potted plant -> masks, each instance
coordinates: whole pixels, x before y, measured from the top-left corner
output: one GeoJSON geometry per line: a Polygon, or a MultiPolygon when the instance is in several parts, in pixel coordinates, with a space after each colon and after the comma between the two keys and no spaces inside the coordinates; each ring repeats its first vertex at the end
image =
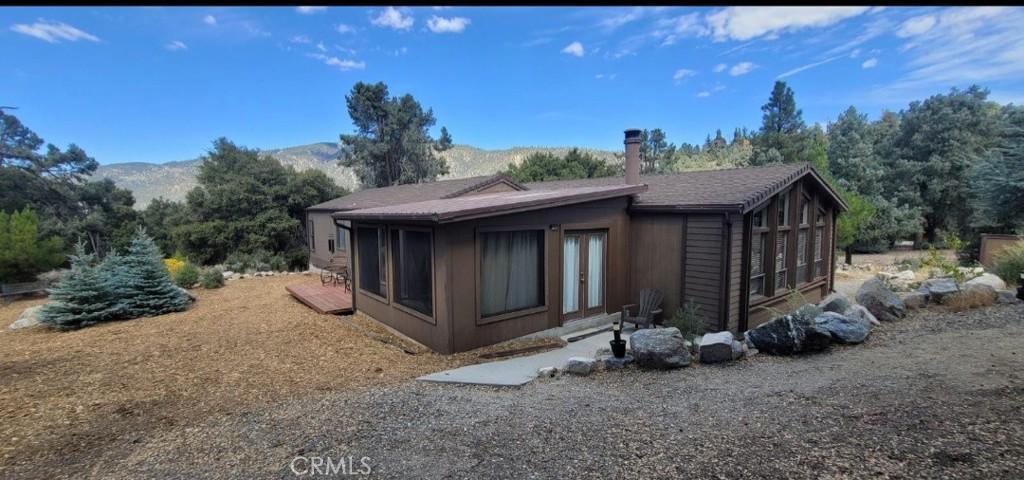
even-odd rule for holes
{"type": "Polygon", "coordinates": [[[609,342],[613,356],[620,359],[625,357],[626,341],[621,338],[621,331],[622,327],[620,322],[614,322],[612,328],[614,338],[609,342]]]}

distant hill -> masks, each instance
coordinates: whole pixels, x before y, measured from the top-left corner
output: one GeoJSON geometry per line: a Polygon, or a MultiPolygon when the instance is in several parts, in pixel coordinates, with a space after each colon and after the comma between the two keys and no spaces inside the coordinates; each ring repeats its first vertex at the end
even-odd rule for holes
{"type": "MultiPolygon", "coordinates": [[[[158,197],[174,200],[183,200],[188,191],[196,185],[195,179],[200,163],[198,159],[159,164],[136,162],[101,165],[94,175],[94,179],[110,178],[117,184],[132,191],[135,197],[137,208],[144,208],[152,200],[158,197]]],[[[572,147],[517,147],[500,150],[487,150],[465,145],[457,145],[442,154],[449,164],[450,175],[444,178],[459,178],[496,173],[510,164],[518,164],[533,152],[546,152],[563,156],[572,147]]],[[[333,143],[316,143],[307,145],[262,151],[287,165],[303,170],[313,168],[323,171],[340,185],[350,189],[358,187],[358,181],[351,169],[337,165],[338,145],[333,143]]],[[[610,163],[621,162],[613,151],[580,148],[610,163]]]]}

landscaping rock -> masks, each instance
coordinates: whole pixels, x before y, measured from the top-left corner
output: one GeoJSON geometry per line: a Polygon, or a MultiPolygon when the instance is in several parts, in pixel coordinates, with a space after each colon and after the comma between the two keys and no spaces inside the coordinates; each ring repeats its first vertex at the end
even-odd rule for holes
{"type": "Polygon", "coordinates": [[[848,344],[854,344],[863,342],[868,336],[871,330],[871,323],[867,320],[861,317],[848,317],[839,313],[833,312],[826,312],[815,319],[815,324],[819,327],[829,332],[833,340],[839,343],[848,344]]]}
{"type": "Polygon", "coordinates": [[[732,333],[728,331],[704,334],[700,341],[699,350],[699,361],[702,363],[720,363],[734,360],[733,345],[734,339],[732,333]]]}
{"type": "Polygon", "coordinates": [[[843,314],[844,316],[857,318],[865,320],[873,326],[881,325],[881,322],[869,311],[863,305],[854,305],[843,314]]]}
{"type": "Polygon", "coordinates": [[[543,367],[538,370],[538,376],[541,378],[552,378],[556,376],[559,370],[555,367],[543,367]]]}
{"type": "Polygon", "coordinates": [[[598,357],[597,362],[607,370],[614,370],[621,369],[634,362],[634,358],[628,351],[623,358],[617,358],[613,355],[609,353],[608,354],[604,354],[598,357]]]}
{"type": "Polygon", "coordinates": [[[610,355],[611,353],[611,348],[609,347],[599,347],[595,353],[595,358],[597,358],[601,357],[605,355],[610,355]]]}
{"type": "Polygon", "coordinates": [[[232,271],[228,270],[222,272],[222,277],[226,280],[232,278],[233,274],[234,276],[236,274],[232,271]]]}
{"type": "Polygon", "coordinates": [[[844,312],[852,305],[852,303],[848,296],[840,292],[836,292],[829,295],[822,300],[818,305],[826,312],[835,312],[839,313],[844,312]]]}
{"type": "Polygon", "coordinates": [[[596,359],[585,357],[570,357],[562,369],[563,372],[569,374],[585,376],[590,374],[594,369],[596,363],[596,359]]]}
{"type": "Polygon", "coordinates": [[[997,290],[997,296],[996,304],[1011,304],[1024,303],[1016,296],[1016,292],[1009,290],[997,290]]]}
{"type": "Polygon", "coordinates": [[[876,318],[883,321],[893,321],[902,318],[906,315],[906,306],[900,298],[888,288],[884,284],[879,278],[875,277],[865,281],[857,292],[856,299],[863,306],[876,318]]]}
{"type": "Polygon", "coordinates": [[[732,349],[732,359],[737,360],[743,357],[747,354],[748,350],[746,343],[735,340],[733,340],[731,345],[732,349]]]}
{"type": "Polygon", "coordinates": [[[1006,283],[998,276],[991,273],[985,273],[966,282],[965,285],[969,286],[978,284],[987,285],[996,290],[1005,290],[1007,287],[1006,283]]]}
{"type": "Polygon", "coordinates": [[[927,306],[929,299],[929,295],[924,293],[917,292],[913,292],[900,297],[908,309],[919,309],[924,308],[927,306]]]}
{"type": "Polygon", "coordinates": [[[780,355],[788,355],[796,353],[819,351],[828,347],[831,341],[831,334],[817,326],[812,318],[791,314],[774,319],[746,332],[746,338],[755,348],[766,353],[780,355]]]}
{"type": "Polygon", "coordinates": [[[792,313],[793,315],[805,318],[811,320],[825,312],[824,311],[823,308],[816,305],[810,304],[805,304],[792,313]]]}
{"type": "Polygon", "coordinates": [[[917,290],[918,293],[923,293],[928,295],[930,300],[936,302],[941,303],[945,296],[954,294],[960,291],[954,279],[946,277],[944,278],[936,278],[927,280],[922,283],[917,290]]]}
{"type": "Polygon", "coordinates": [[[35,306],[26,308],[21,314],[9,327],[9,329],[13,330],[35,326],[39,325],[38,313],[42,306],[42,305],[35,306]]]}
{"type": "Polygon", "coordinates": [[[670,369],[688,366],[690,362],[690,353],[680,332],[677,328],[664,328],[642,329],[632,333],[629,340],[630,349],[638,364],[643,368],[664,369],[670,369]]]}
{"type": "Polygon", "coordinates": [[[967,296],[976,300],[981,303],[993,304],[997,301],[999,296],[996,289],[990,285],[985,283],[979,283],[971,284],[969,283],[964,286],[963,293],[967,296]]]}

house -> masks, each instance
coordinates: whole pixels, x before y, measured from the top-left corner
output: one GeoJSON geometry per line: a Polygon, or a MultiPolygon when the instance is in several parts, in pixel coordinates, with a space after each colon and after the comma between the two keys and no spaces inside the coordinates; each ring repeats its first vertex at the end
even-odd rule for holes
{"type": "Polygon", "coordinates": [[[794,290],[811,302],[824,297],[833,287],[835,218],[847,206],[815,170],[805,163],[649,176],[640,176],[639,130],[626,130],[626,176],[519,184],[499,175],[365,190],[308,208],[311,263],[320,267],[334,255],[349,254],[354,280],[353,307],[441,353],[460,352],[555,327],[577,319],[619,312],[623,304],[634,303],[641,288],[657,288],[665,294],[663,308],[668,316],[692,299],[710,331],[729,330],[739,334],[769,319],[773,308],[781,308],[794,290]]]}

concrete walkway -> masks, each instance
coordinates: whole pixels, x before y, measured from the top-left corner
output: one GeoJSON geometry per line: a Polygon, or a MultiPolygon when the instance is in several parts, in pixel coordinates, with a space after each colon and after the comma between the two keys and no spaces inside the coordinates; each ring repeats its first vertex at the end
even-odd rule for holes
{"type": "MultiPolygon", "coordinates": [[[[419,381],[495,386],[522,386],[536,378],[538,370],[544,367],[554,367],[561,368],[569,358],[577,356],[593,358],[598,348],[609,348],[609,341],[614,337],[611,331],[598,334],[573,342],[562,348],[532,355],[487,363],[472,365],[418,377],[419,381]]],[[[566,334],[562,338],[566,340],[571,337],[598,330],[598,328],[566,334]]],[[[632,328],[622,332],[622,338],[626,341],[632,328]]]]}

